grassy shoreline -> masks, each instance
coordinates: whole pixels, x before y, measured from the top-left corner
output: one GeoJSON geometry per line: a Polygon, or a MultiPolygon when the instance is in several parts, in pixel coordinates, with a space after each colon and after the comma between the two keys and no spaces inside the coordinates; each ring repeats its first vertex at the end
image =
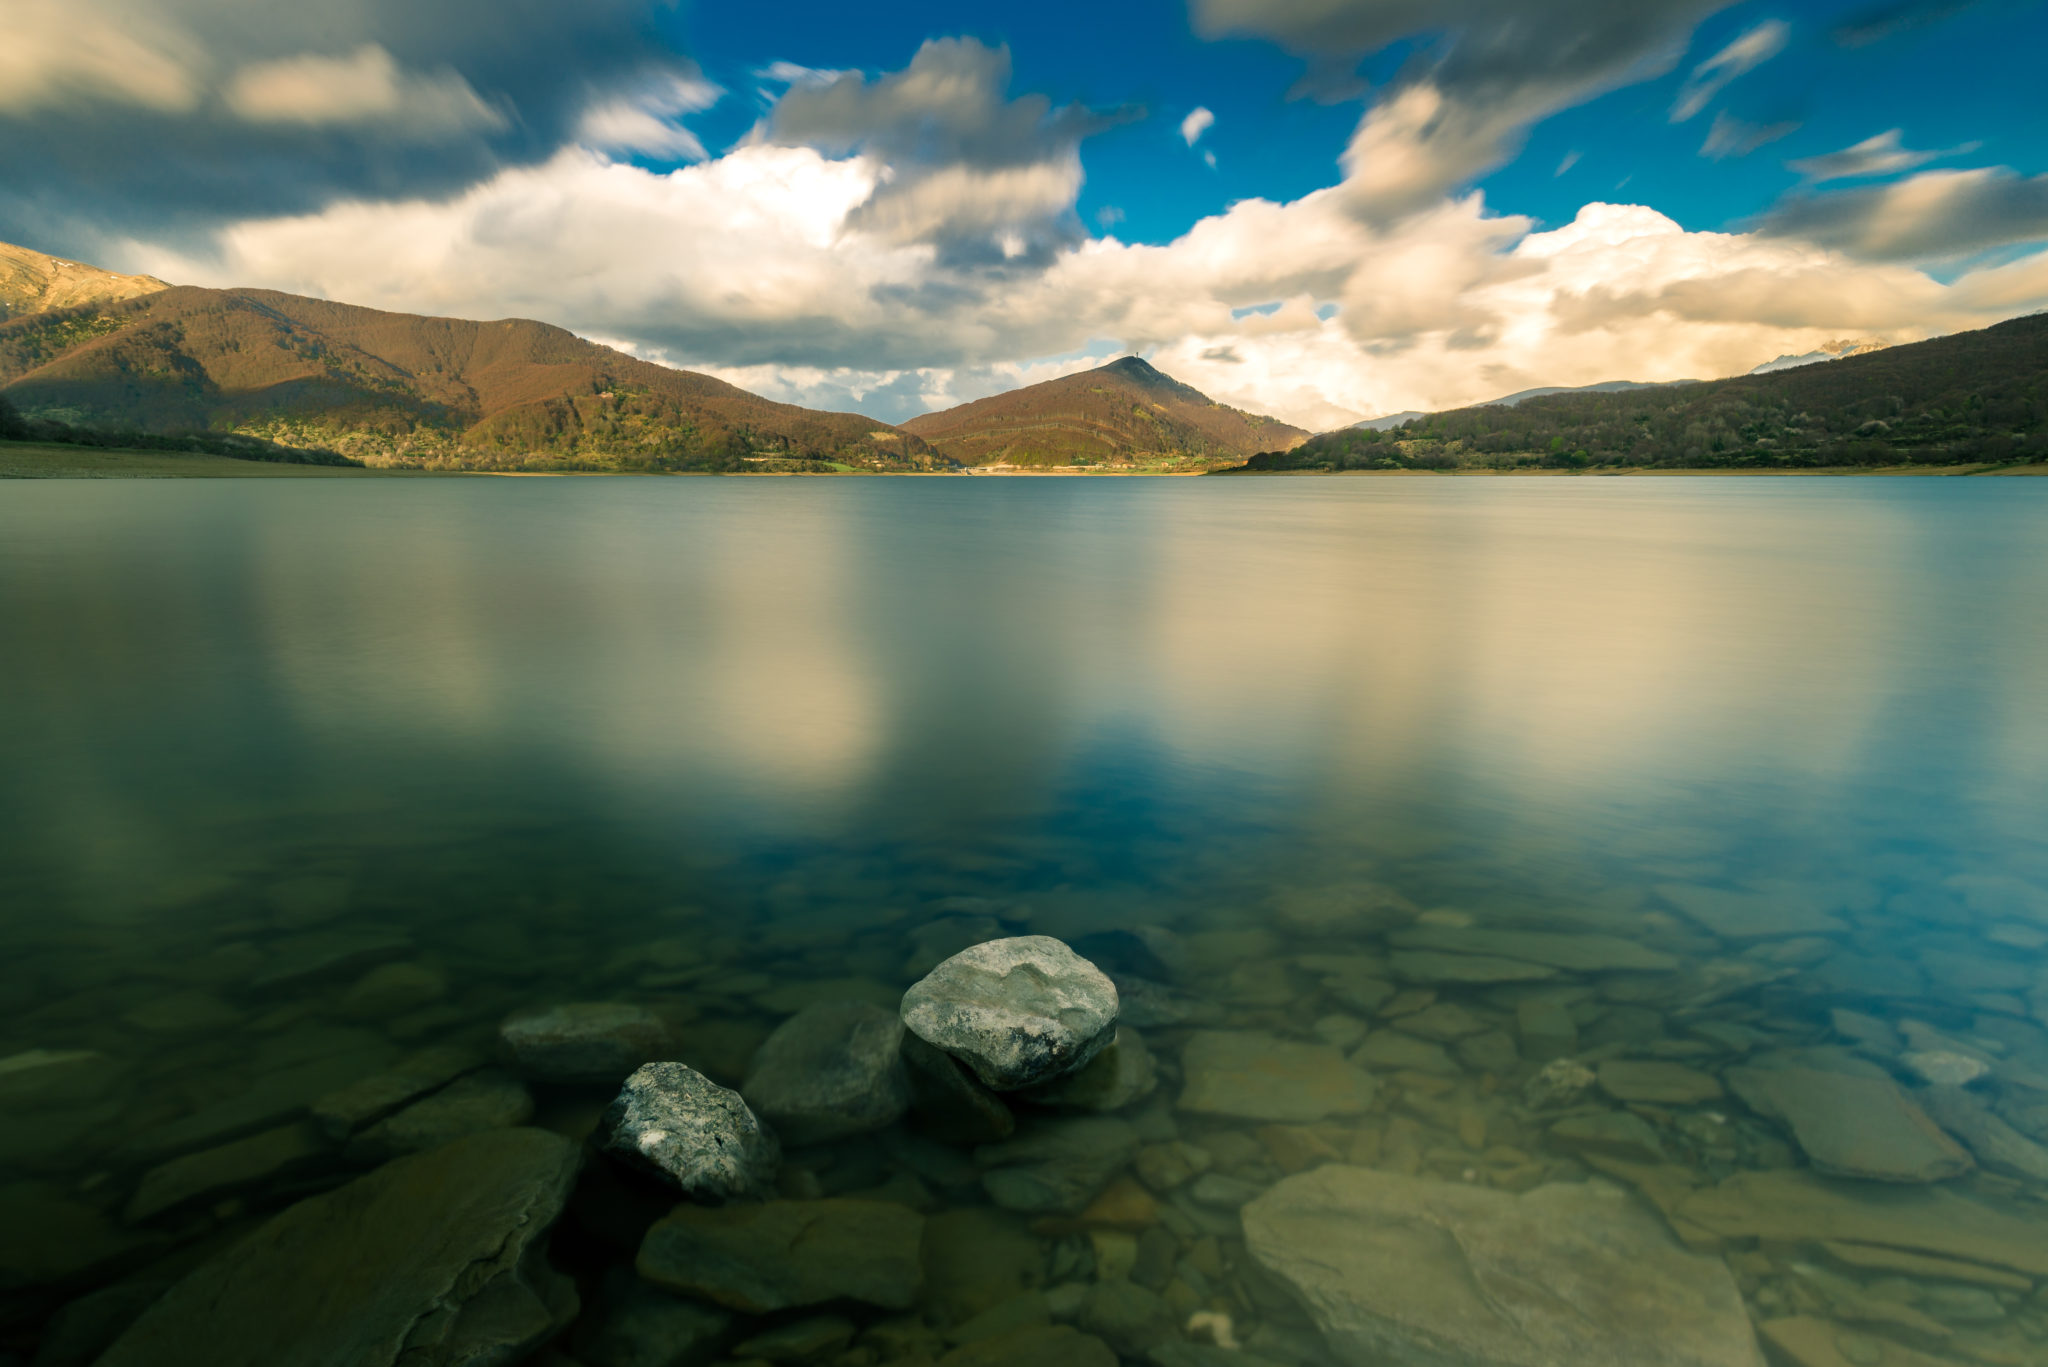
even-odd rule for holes
{"type": "MultiPolygon", "coordinates": [[[[287,464],[194,453],[0,441],[0,479],[321,478],[489,476],[520,478],[583,478],[656,473],[627,471],[461,471],[287,464]]],[[[1249,471],[1234,469],[1205,472],[1144,470],[1119,471],[1095,467],[1056,467],[958,472],[982,478],[1188,478],[1204,473],[1259,478],[1337,477],[1344,478],[1541,477],[1545,478],[1670,477],[1931,477],[2048,475],[2048,464],[1975,466],[1829,467],[1775,470],[1728,468],[1630,468],[1581,470],[1321,470],[1249,471]]],[[[737,473],[740,478],[951,477],[951,472],[848,471],[843,474],[737,473]]],[[[699,478],[706,472],[674,472],[699,478]]]]}

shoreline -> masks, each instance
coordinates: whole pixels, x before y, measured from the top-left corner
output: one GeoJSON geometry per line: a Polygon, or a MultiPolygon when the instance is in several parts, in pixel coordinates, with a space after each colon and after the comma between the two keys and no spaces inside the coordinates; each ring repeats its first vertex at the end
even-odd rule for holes
{"type": "Polygon", "coordinates": [[[946,471],[835,471],[831,473],[589,470],[473,470],[297,464],[247,460],[208,454],[49,444],[0,442],[0,479],[79,479],[485,477],[510,478],[726,478],[761,479],[919,478],[1042,479],[1053,478],[1178,479],[1217,476],[1252,478],[1625,478],[1996,477],[2048,476],[2048,462],[2022,465],[1971,464],[1950,466],[1816,467],[1791,469],[1634,467],[1605,469],[1314,470],[1250,471],[1237,466],[1210,470],[1121,470],[1096,467],[985,467],[946,471]]]}

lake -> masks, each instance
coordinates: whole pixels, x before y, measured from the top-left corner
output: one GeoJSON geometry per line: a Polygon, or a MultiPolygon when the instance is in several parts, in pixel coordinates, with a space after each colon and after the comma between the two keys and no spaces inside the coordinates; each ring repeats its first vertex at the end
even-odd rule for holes
{"type": "MultiPolygon", "coordinates": [[[[89,1362],[136,1317],[198,1314],[159,1295],[289,1210],[318,1214],[343,1183],[521,1123],[585,1143],[620,1079],[507,1054],[500,1023],[566,1004],[612,1003],[605,1041],[741,1087],[771,1031],[824,1004],[858,1002],[891,1019],[905,990],[958,950],[1011,936],[1055,936],[1116,980],[1123,1007],[1114,1096],[1009,1099],[985,1135],[929,1097],[816,1141],[788,1120],[776,1203],[921,1222],[847,1236],[878,1260],[908,1237],[912,1267],[880,1290],[830,1267],[764,1301],[641,1251],[701,1213],[624,1166],[589,1158],[528,1282],[549,1282],[512,1357],[553,1334],[575,1362],[989,1363],[1079,1357],[1213,1367],[1234,1347],[1284,1367],[1422,1361],[1420,1343],[1477,1363],[1549,1363],[1530,1275],[1621,1337],[1664,1322],[1658,1365],[1750,1362],[1749,1326],[1798,1364],[2048,1363],[2048,482],[1909,479],[484,479],[12,483],[0,506],[0,1362],[89,1362]],[[1601,1300],[1604,1258],[1644,1280],[1643,1301],[1601,1300]],[[1469,1274],[1502,1339],[1441,1288],[1469,1274]]],[[[745,1249],[778,1277],[802,1259],[745,1249]]]]}

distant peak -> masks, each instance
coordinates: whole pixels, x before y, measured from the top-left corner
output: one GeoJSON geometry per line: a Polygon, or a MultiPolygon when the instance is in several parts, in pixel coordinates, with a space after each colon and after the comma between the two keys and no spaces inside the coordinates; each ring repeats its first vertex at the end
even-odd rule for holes
{"type": "Polygon", "coordinates": [[[1166,378],[1162,373],[1139,356],[1129,355],[1102,367],[1106,371],[1111,371],[1137,378],[1149,380],[1166,378]]]}

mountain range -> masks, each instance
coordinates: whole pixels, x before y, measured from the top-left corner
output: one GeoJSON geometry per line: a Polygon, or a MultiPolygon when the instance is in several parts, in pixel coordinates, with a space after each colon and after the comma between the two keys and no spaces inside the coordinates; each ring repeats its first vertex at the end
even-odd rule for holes
{"type": "Polygon", "coordinates": [[[1274,420],[1221,405],[1134,357],[895,426],[855,414],[821,412],[765,399],[706,375],[643,361],[543,323],[519,319],[479,322],[393,313],[266,290],[173,286],[146,276],[125,276],[7,246],[0,263],[0,395],[46,435],[126,434],[147,445],[185,434],[205,434],[214,450],[320,451],[370,464],[449,468],[778,471],[947,469],[980,465],[1204,469],[1240,463],[1259,450],[1292,448],[1310,434],[1274,420]]]}
{"type": "Polygon", "coordinates": [[[1687,468],[1763,469],[2030,462],[2048,459],[2048,313],[1928,341],[1861,352],[1828,361],[1716,381],[1653,386],[1599,386],[1421,416],[1392,431],[1352,428],[1319,436],[1290,450],[1261,453],[1244,467],[1248,472],[1352,469],[1687,468]]]}

